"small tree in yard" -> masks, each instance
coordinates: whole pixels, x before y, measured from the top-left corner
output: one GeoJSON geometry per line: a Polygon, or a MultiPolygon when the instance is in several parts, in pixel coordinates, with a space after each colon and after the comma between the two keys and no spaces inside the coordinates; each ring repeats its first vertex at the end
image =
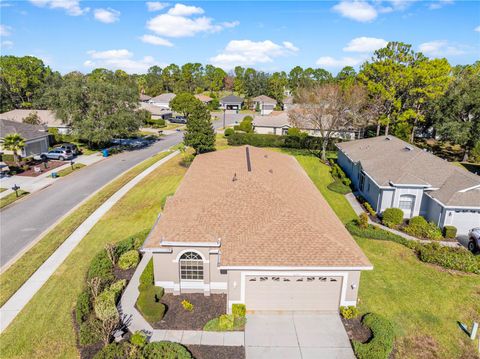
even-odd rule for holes
{"type": "Polygon", "coordinates": [[[196,106],[202,102],[189,93],[181,93],[173,98],[170,103],[172,110],[180,113],[188,119],[190,115],[196,106]]]}
{"type": "Polygon", "coordinates": [[[210,120],[210,113],[206,107],[199,101],[193,108],[186,125],[186,131],[184,135],[184,141],[185,145],[190,146],[195,149],[195,154],[198,154],[213,151],[215,150],[215,132],[210,120]]]}
{"type": "Polygon", "coordinates": [[[6,150],[13,151],[14,161],[18,168],[20,166],[19,159],[18,151],[21,151],[25,146],[25,140],[17,133],[13,133],[5,136],[3,144],[3,148],[6,150]]]}

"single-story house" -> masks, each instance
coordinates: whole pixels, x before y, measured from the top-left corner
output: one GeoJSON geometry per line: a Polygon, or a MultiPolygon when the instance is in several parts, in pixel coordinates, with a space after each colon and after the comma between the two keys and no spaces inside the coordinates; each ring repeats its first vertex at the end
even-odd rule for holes
{"type": "Polygon", "coordinates": [[[147,95],[146,95],[142,93],[141,95],[140,93],[140,101],[143,102],[149,102],[152,98],[151,96],[147,95]]]}
{"type": "Polygon", "coordinates": [[[143,102],[138,103],[141,110],[142,109],[149,111],[151,114],[151,118],[154,119],[162,119],[167,120],[171,118],[172,118],[172,111],[167,109],[163,107],[156,106],[152,104],[143,102]]]}
{"type": "Polygon", "coordinates": [[[13,152],[3,149],[3,142],[5,137],[10,134],[18,133],[24,140],[25,146],[19,154],[23,157],[26,157],[40,154],[47,151],[49,147],[49,135],[46,127],[41,125],[32,125],[14,121],[2,119],[0,119],[0,145],[5,153],[10,154],[13,152]]]}
{"type": "Polygon", "coordinates": [[[203,103],[203,104],[208,105],[213,99],[210,97],[206,95],[201,94],[197,94],[193,96],[203,103]]]}
{"type": "MultiPolygon", "coordinates": [[[[289,113],[285,111],[274,111],[267,116],[255,116],[253,121],[254,133],[265,134],[287,135],[288,129],[294,127],[299,129],[303,132],[305,132],[310,136],[321,137],[321,131],[312,127],[307,121],[298,122],[294,124],[290,118],[289,113]]],[[[346,140],[352,140],[359,137],[361,133],[357,130],[349,129],[338,129],[331,137],[340,138],[346,140]]]]}
{"type": "Polygon", "coordinates": [[[244,101],[244,99],[238,96],[232,95],[228,95],[230,96],[223,97],[220,101],[221,108],[227,110],[240,110],[244,101]]]}
{"type": "Polygon", "coordinates": [[[243,146],[200,155],[195,158],[174,196],[167,199],[164,209],[143,245],[142,250],[153,253],[154,275],[155,284],[174,294],[189,293],[225,293],[227,297],[227,311],[230,312],[232,303],[245,303],[248,311],[299,311],[306,310],[337,311],[340,305],[356,305],[361,270],[372,270],[372,265],[294,157],[260,148],[243,146]]]}
{"type": "Polygon", "coordinates": [[[149,103],[159,107],[163,107],[164,108],[170,110],[170,102],[176,95],[173,93],[166,93],[162,94],[152,98],[148,101],[149,103]]]}
{"type": "Polygon", "coordinates": [[[377,213],[381,213],[388,208],[401,208],[404,212],[404,218],[409,218],[420,215],[433,222],[441,228],[447,225],[456,226],[458,234],[465,234],[474,227],[480,227],[480,177],[448,162],[428,152],[390,135],[376,137],[337,144],[338,150],[338,163],[350,178],[354,186],[363,197],[368,201],[377,213]]]}
{"type": "Polygon", "coordinates": [[[278,102],[274,99],[264,95],[262,95],[254,98],[252,98],[252,105],[254,110],[259,109],[261,115],[266,115],[271,114],[278,102]]]}
{"type": "Polygon", "coordinates": [[[54,111],[48,110],[24,109],[17,109],[6,112],[0,114],[0,118],[21,123],[22,123],[24,119],[33,113],[36,113],[39,119],[40,123],[48,128],[56,128],[59,134],[70,134],[71,130],[71,126],[65,123],[55,115],[54,111]]]}
{"type": "Polygon", "coordinates": [[[293,101],[293,96],[288,96],[284,98],[283,103],[283,107],[284,111],[288,111],[288,110],[292,109],[293,101]]]}

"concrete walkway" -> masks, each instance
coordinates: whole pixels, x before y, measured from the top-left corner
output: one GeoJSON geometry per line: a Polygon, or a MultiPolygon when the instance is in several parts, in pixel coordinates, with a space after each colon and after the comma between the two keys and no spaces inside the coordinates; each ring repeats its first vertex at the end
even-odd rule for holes
{"type": "MultiPolygon", "coordinates": [[[[447,241],[427,240],[423,240],[409,235],[405,233],[385,226],[379,223],[374,222],[369,218],[369,223],[378,227],[384,230],[392,233],[402,237],[408,240],[415,241],[422,243],[437,243],[443,246],[452,247],[459,247],[463,245],[456,241],[447,241]]],[[[349,193],[345,196],[357,215],[364,213],[366,213],[362,207],[353,193],[349,193]]]]}
{"type": "Polygon", "coordinates": [[[129,191],[135,186],[144,178],[167,161],[177,155],[180,151],[176,151],[169,155],[154,164],[145,170],[130,181],[108,199],[83,222],[60,246],[40,267],[0,309],[0,334],[4,331],[18,314],[27,304],[50,277],[59,267],[72,251],[88,233],[101,218],[105,214],[129,191]]]}
{"type": "Polygon", "coordinates": [[[172,341],[187,345],[205,345],[228,346],[244,346],[244,332],[213,332],[201,331],[179,330],[164,330],[154,329],[143,317],[135,307],[136,301],[139,295],[138,285],[141,274],[152,257],[152,253],[145,253],[135,272],[125,290],[118,305],[119,312],[131,333],[138,331],[144,332],[148,337],[150,341],[172,341]]]}
{"type": "Polygon", "coordinates": [[[346,332],[338,313],[327,314],[316,312],[284,312],[274,313],[261,312],[253,314],[248,314],[245,335],[246,359],[286,358],[291,359],[354,359],[355,357],[346,332]]]}

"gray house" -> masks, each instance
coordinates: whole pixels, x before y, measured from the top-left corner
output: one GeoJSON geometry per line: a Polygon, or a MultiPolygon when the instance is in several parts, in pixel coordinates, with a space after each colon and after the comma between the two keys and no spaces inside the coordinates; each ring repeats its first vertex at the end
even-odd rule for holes
{"type": "MultiPolygon", "coordinates": [[[[25,146],[20,154],[23,157],[35,155],[48,151],[49,143],[49,135],[46,127],[39,125],[32,125],[8,120],[0,119],[0,147],[3,147],[3,142],[5,137],[10,134],[18,133],[24,140],[25,146]]],[[[3,151],[6,153],[12,153],[9,151],[3,151]]]]}
{"type": "Polygon", "coordinates": [[[238,96],[232,95],[228,95],[230,96],[223,97],[220,101],[221,108],[227,110],[240,110],[244,101],[244,99],[238,96]]]}
{"type": "Polygon", "coordinates": [[[173,93],[165,93],[160,95],[159,95],[148,100],[148,103],[152,104],[156,106],[164,108],[170,110],[170,101],[177,96],[173,93]]]}
{"type": "Polygon", "coordinates": [[[351,179],[354,186],[358,191],[372,206],[376,212],[380,213],[390,207],[401,208],[404,212],[404,218],[409,218],[420,215],[442,227],[449,225],[455,226],[460,234],[465,234],[474,227],[480,227],[480,176],[476,175],[454,165],[430,153],[392,136],[380,136],[372,138],[341,143],[337,144],[338,150],[338,163],[351,179]]]}
{"type": "Polygon", "coordinates": [[[263,95],[252,98],[252,103],[254,111],[258,106],[261,115],[268,115],[273,112],[276,105],[277,105],[277,101],[274,99],[264,95],[263,95]]]}
{"type": "Polygon", "coordinates": [[[24,109],[15,109],[10,111],[6,112],[0,114],[0,118],[16,122],[22,123],[25,118],[32,114],[36,114],[38,117],[40,123],[48,128],[53,128],[57,129],[59,134],[71,134],[71,126],[63,121],[55,115],[54,111],[50,110],[24,109]]]}

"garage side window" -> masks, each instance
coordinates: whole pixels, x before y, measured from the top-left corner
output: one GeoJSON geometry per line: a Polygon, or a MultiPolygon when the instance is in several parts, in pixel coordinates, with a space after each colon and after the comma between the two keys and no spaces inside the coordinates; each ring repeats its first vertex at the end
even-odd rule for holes
{"type": "Polygon", "coordinates": [[[198,253],[192,252],[185,252],[180,258],[180,274],[182,280],[203,280],[203,261],[201,257],[198,253]]]}

